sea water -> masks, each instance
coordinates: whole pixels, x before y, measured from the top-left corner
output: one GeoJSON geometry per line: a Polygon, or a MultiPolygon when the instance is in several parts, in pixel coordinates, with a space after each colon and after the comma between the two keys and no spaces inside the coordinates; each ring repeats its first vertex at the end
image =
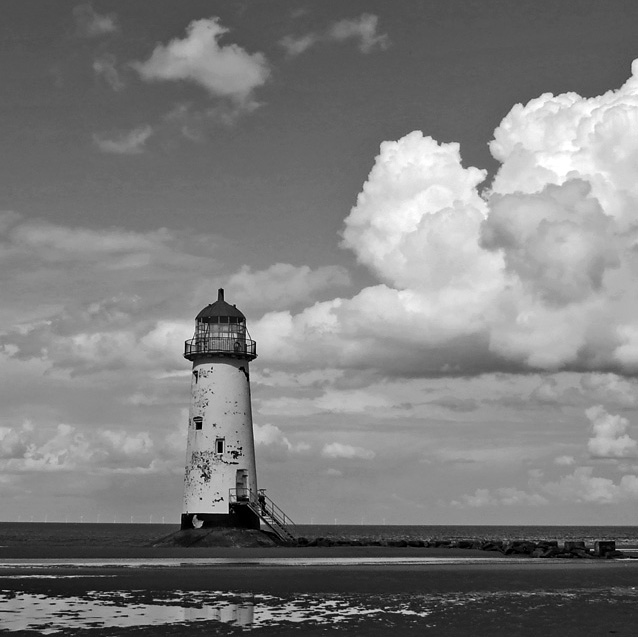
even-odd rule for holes
{"type": "MultiPolygon", "coordinates": [[[[389,540],[404,539],[408,540],[429,539],[515,539],[539,540],[543,539],[568,540],[584,540],[589,543],[598,540],[615,540],[618,547],[638,547],[638,526],[530,526],[442,525],[297,525],[296,530],[298,535],[310,538],[322,537],[346,540],[389,540]]],[[[29,545],[57,547],[63,546],[132,547],[148,546],[151,542],[178,530],[178,525],[164,524],[76,523],[48,523],[0,522],[0,546],[8,547],[29,545]]]]}

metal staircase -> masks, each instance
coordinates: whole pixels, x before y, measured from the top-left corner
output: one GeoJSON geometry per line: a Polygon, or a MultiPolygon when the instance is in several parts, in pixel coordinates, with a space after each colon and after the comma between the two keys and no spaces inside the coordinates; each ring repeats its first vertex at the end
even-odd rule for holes
{"type": "Polygon", "coordinates": [[[246,506],[258,516],[262,525],[267,528],[265,530],[275,535],[282,543],[287,544],[296,542],[296,535],[294,522],[265,494],[265,490],[259,490],[257,494],[247,489],[230,489],[230,506],[246,506]]]}

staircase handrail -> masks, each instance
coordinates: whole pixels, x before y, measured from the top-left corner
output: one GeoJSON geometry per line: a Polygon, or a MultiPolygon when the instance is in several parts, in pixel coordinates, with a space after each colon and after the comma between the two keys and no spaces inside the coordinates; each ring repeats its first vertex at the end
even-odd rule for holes
{"type": "Polygon", "coordinates": [[[295,524],[291,518],[264,493],[260,490],[258,497],[258,501],[262,508],[276,521],[284,527],[295,527],[295,524]]]}
{"type": "MultiPolygon", "coordinates": [[[[230,504],[248,504],[251,508],[259,517],[263,519],[264,515],[268,515],[276,525],[280,527],[286,535],[294,538],[296,534],[294,530],[296,525],[289,516],[268,497],[263,490],[259,490],[258,494],[245,488],[229,489],[230,504]]],[[[267,519],[265,523],[270,524],[267,519]]]]}

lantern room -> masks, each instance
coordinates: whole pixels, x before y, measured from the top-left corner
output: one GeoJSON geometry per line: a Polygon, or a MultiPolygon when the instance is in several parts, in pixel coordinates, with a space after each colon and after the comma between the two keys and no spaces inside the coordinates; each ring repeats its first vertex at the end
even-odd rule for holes
{"type": "Polygon", "coordinates": [[[219,288],[217,300],[200,311],[196,318],[195,334],[193,338],[185,342],[184,358],[193,361],[200,357],[217,356],[239,358],[251,361],[256,357],[256,343],[251,339],[246,326],[246,319],[244,314],[234,306],[224,301],[224,290],[219,288]]]}

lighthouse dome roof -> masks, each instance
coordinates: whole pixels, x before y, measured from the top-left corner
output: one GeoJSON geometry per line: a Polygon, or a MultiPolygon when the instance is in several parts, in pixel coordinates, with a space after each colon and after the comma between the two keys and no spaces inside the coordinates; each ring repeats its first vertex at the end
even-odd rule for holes
{"type": "Polygon", "coordinates": [[[234,317],[245,320],[245,315],[233,305],[227,303],[224,299],[224,291],[221,287],[218,291],[218,298],[214,303],[210,304],[200,311],[195,320],[203,320],[215,317],[234,317]]]}

